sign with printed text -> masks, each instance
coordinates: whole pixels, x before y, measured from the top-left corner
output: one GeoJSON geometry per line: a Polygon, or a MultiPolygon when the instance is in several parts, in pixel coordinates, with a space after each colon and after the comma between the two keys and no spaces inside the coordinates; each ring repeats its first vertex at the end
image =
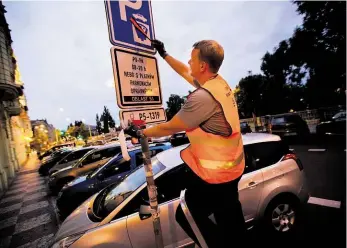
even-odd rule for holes
{"type": "Polygon", "coordinates": [[[105,5],[109,30],[109,35],[111,44],[122,47],[151,54],[156,54],[156,50],[152,47],[151,42],[148,38],[155,39],[153,19],[152,16],[151,2],[148,0],[117,0],[119,1],[111,0],[106,0],[105,5]],[[138,30],[135,27],[130,20],[131,17],[134,18],[147,37],[138,30]]]}
{"type": "Polygon", "coordinates": [[[120,109],[142,107],[158,107],[162,105],[162,97],[157,62],[156,58],[151,56],[141,54],[123,50],[120,50],[113,47],[111,51],[116,91],[117,95],[117,103],[120,109]]]}
{"type": "Polygon", "coordinates": [[[146,124],[150,124],[166,122],[167,120],[166,114],[164,108],[154,108],[152,109],[140,109],[124,110],[120,110],[120,120],[124,121],[124,123],[128,123],[129,120],[141,120],[146,122],[146,124]]]}

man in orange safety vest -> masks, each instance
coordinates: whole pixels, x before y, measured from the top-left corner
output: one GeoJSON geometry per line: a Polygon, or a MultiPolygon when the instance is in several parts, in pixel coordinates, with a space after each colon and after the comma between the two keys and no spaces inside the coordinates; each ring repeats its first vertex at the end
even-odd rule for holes
{"type": "MultiPolygon", "coordinates": [[[[152,44],[164,60],[180,75],[196,89],[189,95],[185,104],[177,114],[169,121],[147,129],[140,130],[135,126],[128,127],[125,132],[134,137],[139,137],[139,132],[146,137],[160,137],[170,135],[185,130],[191,144],[181,151],[181,158],[188,166],[185,183],[186,193],[185,197],[188,208],[209,248],[231,247],[243,241],[246,227],[238,192],[238,183],[245,169],[245,160],[238,111],[233,92],[229,85],[218,73],[224,59],[224,48],[214,40],[203,40],[194,44],[189,62],[189,67],[172,57],[166,52],[164,44],[158,40],[153,40],[152,44]],[[215,223],[210,219],[211,215],[215,218],[215,223]]],[[[176,220],[190,237],[198,244],[199,243],[180,206],[176,209],[176,220]]]]}

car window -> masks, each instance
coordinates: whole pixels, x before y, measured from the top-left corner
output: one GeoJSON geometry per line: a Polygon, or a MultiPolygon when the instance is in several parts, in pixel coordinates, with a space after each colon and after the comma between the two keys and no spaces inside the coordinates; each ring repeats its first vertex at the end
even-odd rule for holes
{"type": "MultiPolygon", "coordinates": [[[[138,169],[133,172],[128,176],[123,179],[123,181],[110,188],[109,187],[105,193],[101,197],[104,199],[96,199],[95,203],[100,202],[100,204],[96,204],[93,208],[94,208],[94,212],[98,217],[105,218],[109,214],[126,199],[136,190],[146,182],[146,177],[144,168],[141,165],[138,169]]],[[[160,163],[158,159],[154,158],[152,162],[153,175],[155,175],[166,168],[164,165],[160,163]]]]}
{"type": "MultiPolygon", "coordinates": [[[[143,156],[142,152],[137,152],[135,155],[135,161],[136,165],[135,165],[136,167],[142,165],[143,163],[143,156]]],[[[163,151],[163,149],[152,149],[154,150],[150,150],[150,156],[152,157],[159,153],[163,151]]]]}
{"type": "Polygon", "coordinates": [[[289,152],[289,148],[284,142],[280,141],[274,141],[272,142],[265,142],[247,145],[244,150],[245,150],[246,158],[247,173],[256,170],[269,166],[276,163],[285,155],[289,152]]]}
{"type": "MultiPolygon", "coordinates": [[[[187,169],[186,165],[183,164],[165,173],[155,180],[155,184],[157,188],[157,192],[158,194],[157,199],[159,204],[170,201],[174,199],[179,198],[181,192],[185,187],[185,173],[187,169]]],[[[135,213],[139,211],[141,205],[149,205],[149,200],[148,194],[147,187],[145,187],[116,215],[115,219],[116,219],[135,213]]]]}
{"type": "Polygon", "coordinates": [[[105,177],[109,177],[126,172],[130,171],[131,169],[131,160],[127,161],[124,159],[119,160],[117,159],[107,166],[102,172],[105,177]]]}
{"type": "Polygon", "coordinates": [[[275,116],[272,120],[272,125],[281,124],[285,123],[285,118],[283,117],[275,118],[275,116]]]}
{"type": "Polygon", "coordinates": [[[96,162],[97,161],[108,158],[111,158],[121,152],[120,147],[113,147],[111,148],[110,148],[98,150],[90,154],[83,160],[82,165],[84,165],[96,162]]]}

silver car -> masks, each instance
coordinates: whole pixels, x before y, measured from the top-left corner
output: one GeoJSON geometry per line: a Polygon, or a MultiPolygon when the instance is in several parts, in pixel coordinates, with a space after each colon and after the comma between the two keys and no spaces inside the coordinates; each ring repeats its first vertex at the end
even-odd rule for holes
{"type": "Polygon", "coordinates": [[[80,159],[86,154],[92,150],[96,148],[96,147],[91,146],[89,147],[84,147],[76,150],[69,154],[51,168],[49,172],[49,175],[51,175],[56,172],[62,169],[70,166],[77,162],[80,159]]]}
{"type": "MultiPolygon", "coordinates": [[[[281,140],[279,136],[268,134],[248,133],[243,136],[246,160],[246,170],[239,183],[239,193],[246,222],[250,227],[256,223],[262,223],[271,232],[281,235],[295,230],[297,223],[297,212],[301,203],[307,202],[309,195],[307,191],[303,166],[298,158],[281,140]]],[[[76,209],[62,224],[54,239],[53,248],[62,247],[69,247],[73,248],[82,247],[143,248],[151,248],[156,247],[152,221],[148,212],[140,210],[140,205],[148,205],[148,196],[144,168],[140,167],[118,184],[107,187],[87,200],[76,209]]],[[[181,247],[193,243],[175,220],[175,212],[179,202],[180,193],[184,186],[182,179],[186,166],[180,158],[180,151],[188,145],[184,145],[162,152],[152,159],[156,185],[158,189],[158,201],[160,205],[160,216],[164,247],[181,247]]]]}

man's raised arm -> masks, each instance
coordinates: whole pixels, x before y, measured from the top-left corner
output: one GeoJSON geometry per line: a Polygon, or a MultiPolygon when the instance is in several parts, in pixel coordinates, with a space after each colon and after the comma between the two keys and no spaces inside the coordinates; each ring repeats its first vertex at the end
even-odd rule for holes
{"type": "Polygon", "coordinates": [[[154,40],[153,39],[152,44],[159,54],[173,69],[175,71],[193,86],[196,88],[197,87],[195,83],[194,84],[194,79],[190,74],[189,67],[183,63],[171,56],[166,52],[163,42],[162,42],[158,40],[154,40]]]}

